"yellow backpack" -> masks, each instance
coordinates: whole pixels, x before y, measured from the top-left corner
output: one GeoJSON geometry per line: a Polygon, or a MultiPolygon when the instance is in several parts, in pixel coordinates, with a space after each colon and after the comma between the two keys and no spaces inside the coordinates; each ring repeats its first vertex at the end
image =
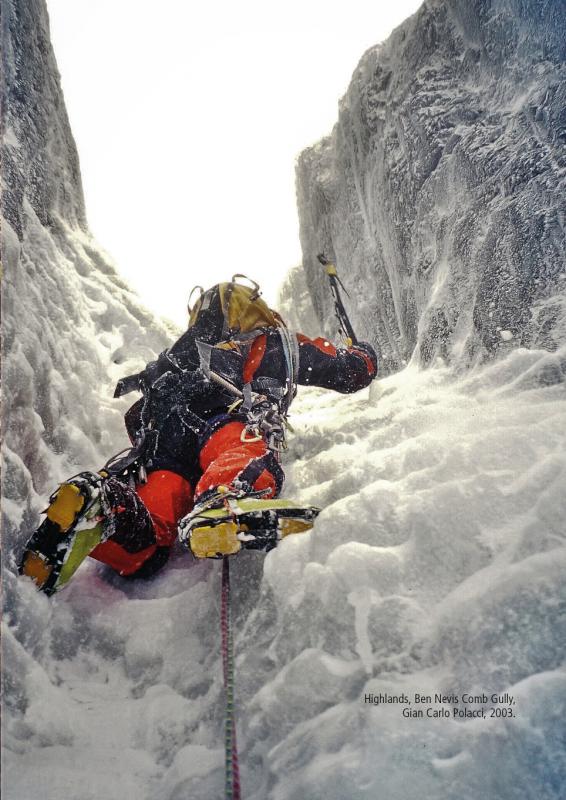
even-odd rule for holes
{"type": "MultiPolygon", "coordinates": [[[[230,283],[219,283],[205,292],[201,287],[195,287],[189,298],[189,330],[193,329],[198,337],[196,341],[201,367],[207,376],[210,371],[211,350],[216,349],[237,349],[247,355],[253,341],[268,329],[276,330],[279,335],[286,365],[286,379],[283,385],[275,387],[266,385],[262,393],[273,397],[277,402],[281,411],[286,414],[291,401],[296,394],[299,356],[297,340],[294,334],[288,330],[284,322],[277,312],[269,308],[260,295],[259,285],[242,274],[235,274],[230,283]],[[192,308],[190,302],[195,289],[200,289],[201,293],[192,308]],[[249,281],[251,287],[238,282],[237,278],[249,281]]],[[[244,388],[244,395],[251,399],[251,384],[244,388]]],[[[273,383],[272,379],[265,378],[263,382],[273,383]]],[[[246,407],[247,400],[242,409],[246,407]]]]}
{"type": "Polygon", "coordinates": [[[204,324],[203,316],[206,316],[206,325],[218,331],[219,342],[266,329],[286,327],[283,321],[276,312],[269,308],[260,295],[259,285],[242,274],[235,274],[230,282],[217,284],[205,292],[199,285],[192,290],[189,300],[189,328],[204,324]],[[200,296],[191,308],[190,301],[196,289],[200,289],[200,296]],[[237,282],[238,278],[248,280],[252,287],[237,282]]]}

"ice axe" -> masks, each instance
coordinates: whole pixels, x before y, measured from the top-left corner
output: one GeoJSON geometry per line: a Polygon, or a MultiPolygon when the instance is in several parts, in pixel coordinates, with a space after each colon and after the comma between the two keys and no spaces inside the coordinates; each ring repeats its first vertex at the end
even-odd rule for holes
{"type": "Polygon", "coordinates": [[[349,296],[347,291],[337,274],[336,266],[326,258],[324,254],[321,253],[317,255],[318,260],[325,268],[329,279],[334,302],[335,312],[342,332],[345,338],[348,347],[359,342],[353,329],[342,301],[339,290],[339,284],[347,296],[349,296]]]}

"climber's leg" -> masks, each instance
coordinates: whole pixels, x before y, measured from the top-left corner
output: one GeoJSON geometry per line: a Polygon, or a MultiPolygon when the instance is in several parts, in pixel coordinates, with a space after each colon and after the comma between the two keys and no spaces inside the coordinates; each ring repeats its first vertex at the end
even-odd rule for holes
{"type": "Polygon", "coordinates": [[[268,448],[263,439],[248,441],[244,434],[245,424],[227,416],[217,420],[200,451],[200,465],[203,473],[195,488],[195,503],[200,502],[205,494],[213,492],[220,486],[241,490],[244,494],[250,491],[265,490],[265,497],[275,497],[279,495],[284,481],[284,474],[274,455],[268,448]]]}
{"type": "Polygon", "coordinates": [[[111,536],[92,551],[90,556],[108,565],[125,577],[150,577],[167,562],[170,549],[177,536],[177,521],[192,509],[192,487],[186,479],[176,473],[165,469],[149,473],[147,483],[136,486],[136,492],[120,483],[124,491],[114,509],[114,517],[111,523],[115,529],[111,536]]]}
{"type": "Polygon", "coordinates": [[[146,484],[140,485],[136,491],[115,478],[104,477],[97,473],[83,472],[61,485],[52,496],[43,522],[30,538],[20,560],[19,572],[29,577],[47,594],[53,594],[67,583],[88,555],[112,567],[123,576],[148,577],[159,569],[167,560],[170,548],[176,537],[176,522],[192,508],[192,488],[189,482],[174,472],[162,470],[151,473],[146,484]]]}
{"type": "Polygon", "coordinates": [[[290,501],[277,499],[283,483],[284,476],[275,454],[269,450],[263,439],[255,439],[245,432],[245,423],[228,416],[215,421],[201,449],[200,463],[203,473],[195,489],[195,508],[179,524],[179,536],[197,558],[214,557],[236,554],[242,547],[270,551],[285,535],[307,531],[311,528],[319,509],[301,507],[290,501]]]}

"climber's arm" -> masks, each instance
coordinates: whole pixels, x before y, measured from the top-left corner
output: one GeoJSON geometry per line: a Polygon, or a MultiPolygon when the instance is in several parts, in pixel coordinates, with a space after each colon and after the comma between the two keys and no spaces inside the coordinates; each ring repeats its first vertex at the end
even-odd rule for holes
{"type": "Polygon", "coordinates": [[[302,334],[297,334],[299,346],[299,370],[298,383],[305,385],[312,385],[335,390],[342,393],[352,393],[368,386],[376,375],[377,371],[377,356],[372,346],[364,342],[360,342],[347,348],[337,348],[327,340],[321,337],[312,340],[302,334]]]}

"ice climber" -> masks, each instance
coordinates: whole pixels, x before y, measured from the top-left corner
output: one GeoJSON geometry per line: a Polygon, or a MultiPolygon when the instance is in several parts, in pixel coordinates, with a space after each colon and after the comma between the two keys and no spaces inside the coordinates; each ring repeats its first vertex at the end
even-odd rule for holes
{"type": "Polygon", "coordinates": [[[124,415],[132,447],[125,455],[119,454],[98,473],[83,472],[61,485],[51,497],[45,520],[30,539],[20,562],[20,572],[32,578],[47,595],[64,586],[87,555],[106,564],[125,577],[149,577],[164,565],[178,535],[197,557],[215,557],[235,553],[243,547],[270,550],[283,535],[311,528],[318,509],[305,509],[279,498],[284,478],[279,455],[285,444],[286,417],[299,383],[350,393],[368,386],[376,374],[377,358],[371,345],[363,343],[337,348],[323,337],[314,339],[289,331],[278,314],[261,299],[258,285],[246,286],[238,275],[201,293],[191,310],[187,332],[141,372],[118,382],[116,397],[138,389],[143,395],[124,415]]]}

